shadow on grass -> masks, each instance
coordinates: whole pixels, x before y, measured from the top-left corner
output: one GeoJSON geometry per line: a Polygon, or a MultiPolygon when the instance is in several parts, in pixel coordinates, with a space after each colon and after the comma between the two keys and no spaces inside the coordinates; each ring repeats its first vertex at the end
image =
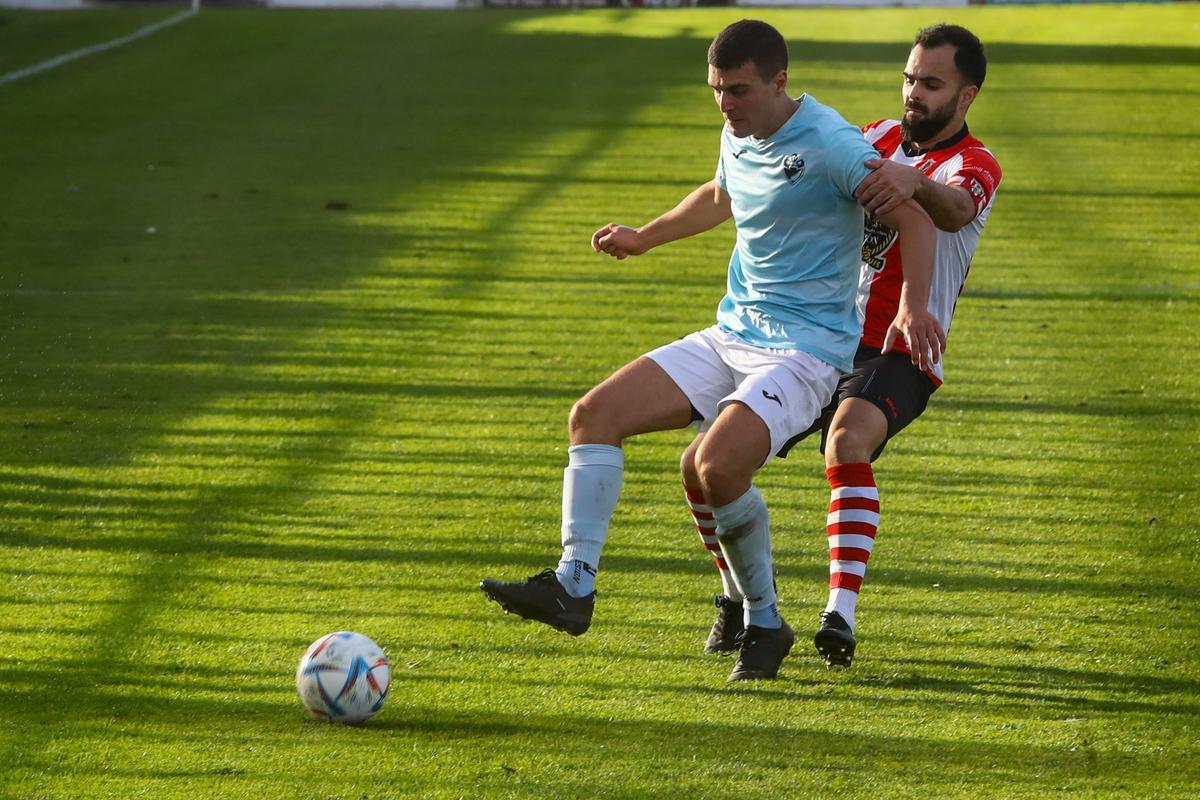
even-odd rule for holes
{"type": "MultiPolygon", "coordinates": [[[[1034,704],[1071,711],[1124,713],[1132,711],[1149,713],[1194,715],[1200,712],[1200,680],[1172,677],[1170,672],[1159,675],[1137,674],[1056,667],[1048,664],[1017,665],[915,657],[894,658],[876,657],[874,661],[882,666],[915,669],[915,674],[879,676],[868,680],[890,690],[921,689],[946,694],[959,694],[969,697],[990,695],[1013,701],[1019,709],[1034,704]],[[967,674],[974,673],[974,678],[948,678],[940,676],[948,669],[967,674]],[[1099,693],[1102,697],[1084,696],[1088,693],[1099,693]]],[[[933,647],[938,643],[924,642],[918,646],[933,647]]]]}
{"type": "MultiPolygon", "coordinates": [[[[442,558],[379,545],[314,543],[297,549],[269,540],[280,528],[262,520],[300,503],[386,411],[417,403],[566,397],[563,389],[537,385],[518,387],[325,376],[325,369],[403,367],[417,355],[455,344],[467,324],[507,328],[539,315],[457,308],[430,301],[430,295],[481,295],[507,270],[505,249],[491,240],[545,207],[577,171],[601,152],[611,129],[704,65],[667,44],[666,69],[648,77],[637,64],[646,44],[621,38],[581,43],[571,37],[545,37],[539,56],[528,52],[528,40],[502,35],[497,16],[472,16],[472,24],[450,26],[462,52],[478,54],[455,70],[432,70],[418,85],[408,80],[361,86],[362,72],[400,76],[442,53],[438,37],[388,16],[355,40],[356,59],[341,58],[317,15],[299,19],[282,50],[298,60],[297,76],[263,65],[258,47],[211,64],[211,81],[230,90],[195,94],[158,82],[175,58],[180,67],[205,50],[203,22],[189,26],[155,55],[156,40],[128,54],[159,61],[145,72],[140,108],[155,108],[155,115],[113,115],[85,102],[68,137],[103,140],[114,131],[176,119],[172,144],[175,181],[129,203],[100,176],[89,189],[116,208],[137,207],[167,219],[159,245],[109,234],[110,212],[44,239],[62,246],[36,249],[37,224],[0,286],[0,326],[12,362],[6,386],[9,425],[0,430],[0,446],[9,455],[5,499],[30,510],[29,522],[53,532],[33,534],[10,516],[0,526],[0,546],[15,556],[28,547],[147,555],[135,572],[120,576],[121,595],[87,631],[88,644],[74,659],[96,683],[119,681],[138,666],[121,655],[162,632],[155,624],[167,600],[194,587],[197,569],[211,558],[354,559],[397,564],[442,558]],[[422,229],[401,219],[396,230],[364,228],[321,208],[327,198],[348,196],[352,206],[404,209],[439,193],[449,201],[458,196],[458,178],[439,178],[436,165],[487,164],[581,130],[585,134],[523,187],[483,209],[483,223],[460,237],[483,245],[456,256],[435,284],[377,301],[383,308],[363,309],[361,296],[329,294],[379,272],[392,256],[421,245],[422,229]],[[206,458],[236,459],[244,474],[211,474],[174,499],[156,496],[135,485],[116,498],[99,498],[83,484],[43,474],[58,467],[123,468],[149,456],[190,476],[192,462],[206,458]],[[617,86],[638,81],[638,98],[582,97],[567,83],[538,87],[547,112],[533,124],[514,125],[508,104],[480,104],[480,80],[488,63],[488,92],[519,95],[534,78],[581,59],[602,69],[617,86]],[[356,105],[375,112],[370,147],[348,147],[355,119],[332,127],[312,123],[314,110],[339,107],[349,90],[363,93],[356,105]],[[206,413],[236,418],[243,403],[276,409],[277,420],[249,415],[237,429],[187,428],[183,421],[206,413]],[[194,212],[212,239],[204,249],[172,234],[170,221],[194,212]],[[58,517],[102,518],[108,505],[116,533],[71,533],[58,517]],[[262,136],[275,143],[264,171],[259,154],[226,147],[226,139],[255,142],[262,136]],[[270,99],[249,129],[241,116],[249,105],[229,95],[270,99]],[[474,108],[469,134],[447,135],[465,108],[474,108]],[[246,226],[261,226],[254,240],[240,237],[246,226]],[[237,529],[252,520],[261,539],[237,529]],[[289,419],[301,422],[303,430],[278,430],[289,419]],[[150,524],[162,532],[129,537],[150,524]],[[408,111],[423,107],[419,123],[408,111]]],[[[0,761],[10,768],[62,724],[96,713],[87,686],[71,681],[72,665],[59,663],[41,671],[64,678],[32,730],[6,738],[0,761]]],[[[53,78],[73,91],[91,75],[64,71],[53,78]]],[[[493,336],[485,335],[458,357],[484,357],[493,336]]],[[[331,514],[314,522],[329,534],[340,526],[331,514]]],[[[462,464],[460,456],[441,454],[447,464],[462,464]]]]}
{"type": "MultiPolygon", "coordinates": [[[[186,537],[117,535],[105,538],[78,535],[13,532],[5,533],[5,546],[119,553],[141,553],[159,557],[188,556],[219,557],[319,564],[392,564],[398,567],[426,564],[444,565],[447,570],[477,566],[481,578],[495,571],[530,574],[545,566],[548,555],[531,557],[526,551],[500,550],[483,554],[475,547],[440,544],[429,546],[420,536],[397,536],[393,546],[365,546],[357,542],[340,544],[324,541],[282,543],[266,538],[252,542],[239,533],[206,534],[207,522],[186,537]]],[[[1044,595],[1072,595],[1111,598],[1128,598],[1132,590],[1127,582],[1061,577],[1038,579],[1020,576],[957,572],[933,567],[926,569],[889,565],[871,581],[880,585],[928,587],[937,583],[945,593],[1016,592],[1044,595]]],[[[678,558],[624,555],[616,545],[605,555],[606,571],[669,577],[693,576],[704,570],[697,566],[698,556],[684,555],[678,558]]],[[[779,559],[778,574],[782,580],[813,583],[827,576],[827,563],[796,566],[791,559],[779,559]]],[[[1200,598],[1200,588],[1171,587],[1171,594],[1187,598],[1200,598]]],[[[474,592],[474,585],[464,585],[462,592],[474,592]]]]}

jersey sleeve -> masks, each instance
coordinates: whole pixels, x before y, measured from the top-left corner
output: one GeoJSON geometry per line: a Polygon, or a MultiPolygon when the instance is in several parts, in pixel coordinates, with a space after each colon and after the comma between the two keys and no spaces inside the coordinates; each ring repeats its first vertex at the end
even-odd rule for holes
{"type": "Polygon", "coordinates": [[[1002,175],[998,163],[989,151],[980,147],[972,147],[962,152],[962,166],[946,183],[950,186],[961,186],[968,191],[974,204],[976,217],[989,204],[1001,180],[1002,175]]]}
{"type": "Polygon", "coordinates": [[[845,126],[834,131],[828,138],[826,144],[826,154],[829,176],[833,185],[843,197],[854,201],[854,191],[871,170],[865,166],[865,161],[879,157],[878,153],[873,146],[864,139],[862,131],[852,126],[845,126]]]}

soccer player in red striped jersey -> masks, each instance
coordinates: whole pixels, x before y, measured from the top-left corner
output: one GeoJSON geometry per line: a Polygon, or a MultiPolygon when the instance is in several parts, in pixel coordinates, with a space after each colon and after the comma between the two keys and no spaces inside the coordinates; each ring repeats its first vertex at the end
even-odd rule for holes
{"type": "MultiPolygon", "coordinates": [[[[830,596],[813,643],[828,665],[850,666],[855,649],[855,609],[880,519],[879,497],[871,465],[890,439],[922,413],[930,396],[943,381],[944,365],[935,352],[923,358],[902,338],[887,339],[903,294],[903,272],[897,232],[878,221],[878,215],[909,199],[916,199],[938,227],[935,272],[928,306],[948,334],[953,313],[1002,175],[995,157],[968,130],[965,117],[985,78],[987,61],[981,43],[970,31],[955,25],[937,25],[918,32],[903,73],[904,114],[900,120],[882,120],[863,127],[864,135],[881,155],[866,164],[874,170],[855,191],[868,216],[863,245],[858,307],[864,326],[852,373],[842,378],[833,401],[812,428],[788,444],[780,454],[805,436],[820,430],[831,494],[826,530],[830,554],[830,596]]],[[[740,599],[718,552],[714,551],[725,593],[717,597],[718,616],[704,649],[708,653],[732,651],[739,628],[735,610],[740,599]]],[[[697,437],[680,461],[685,488],[696,526],[706,547],[715,536],[714,522],[697,493],[691,453],[700,445],[697,437]]]]}

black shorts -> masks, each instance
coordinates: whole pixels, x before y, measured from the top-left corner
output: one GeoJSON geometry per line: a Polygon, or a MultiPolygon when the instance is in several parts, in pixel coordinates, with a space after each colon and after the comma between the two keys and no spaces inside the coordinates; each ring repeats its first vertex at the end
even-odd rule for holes
{"type": "Polygon", "coordinates": [[[931,378],[912,364],[909,354],[893,351],[885,355],[876,348],[861,345],[855,355],[853,372],[842,377],[830,403],[809,429],[786,442],[777,455],[784,459],[794,445],[819,430],[822,434],[820,450],[824,453],[829,428],[838,405],[847,398],[861,398],[877,406],[886,417],[888,427],[887,438],[870,458],[872,462],[878,458],[889,440],[924,412],[929,398],[938,387],[931,378]]]}

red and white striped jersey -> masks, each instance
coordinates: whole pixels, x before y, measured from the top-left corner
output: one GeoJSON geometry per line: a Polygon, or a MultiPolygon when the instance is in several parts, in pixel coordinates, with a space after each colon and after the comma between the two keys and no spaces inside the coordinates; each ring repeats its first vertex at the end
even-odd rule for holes
{"type": "MultiPolygon", "coordinates": [[[[973,220],[956,233],[937,230],[935,265],[928,310],[939,320],[948,336],[955,306],[966,279],[971,261],[992,206],[996,190],[1001,180],[1000,167],[990,151],[966,129],[928,151],[907,155],[903,147],[899,120],[882,120],[863,128],[864,136],[885,158],[920,170],[937,182],[966,187],[974,201],[976,214],[973,220]]],[[[863,324],[862,344],[879,348],[898,308],[903,278],[898,232],[869,217],[865,227],[858,298],[858,312],[863,324]]],[[[940,385],[943,378],[943,361],[926,371],[935,384],[940,385]]],[[[908,349],[901,339],[895,348],[907,353],[908,349]]]]}

